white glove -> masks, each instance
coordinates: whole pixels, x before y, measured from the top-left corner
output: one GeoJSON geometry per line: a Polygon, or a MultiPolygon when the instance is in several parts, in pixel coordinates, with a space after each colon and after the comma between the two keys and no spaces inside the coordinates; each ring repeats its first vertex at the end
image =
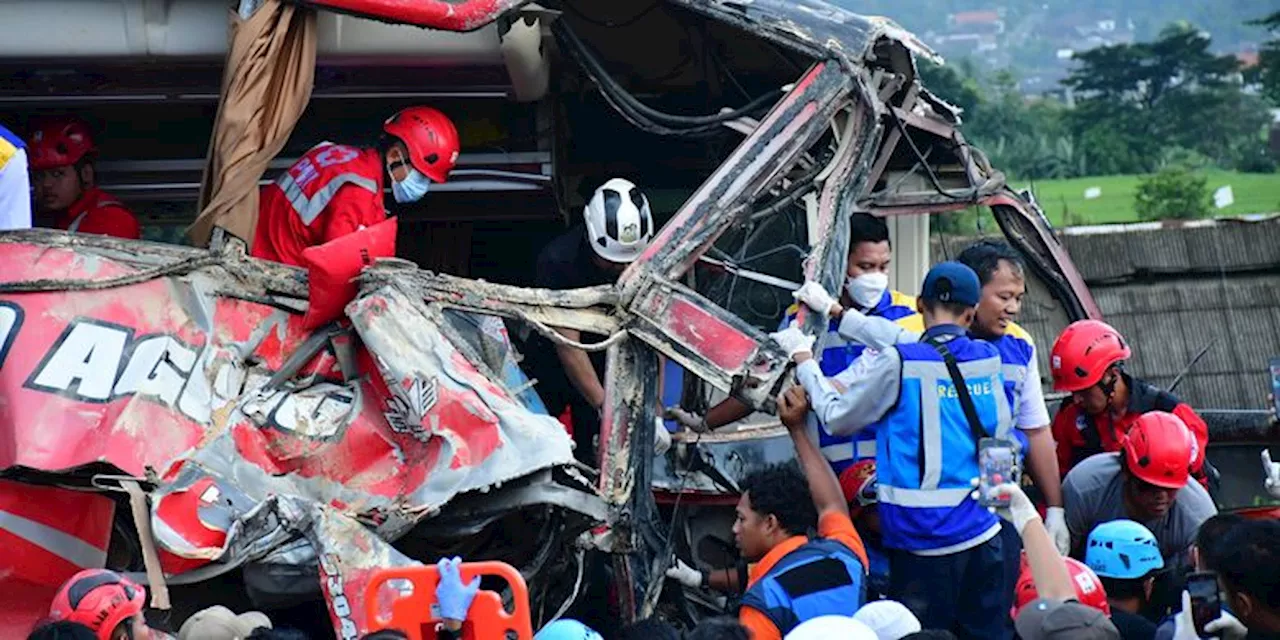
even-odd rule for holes
{"type": "Polygon", "coordinates": [[[1269,450],[1264,448],[1261,454],[1263,465],[1265,479],[1264,484],[1269,494],[1274,498],[1280,499],[1280,463],[1272,462],[1269,450]]]}
{"type": "MultiPolygon", "coordinates": [[[[1030,500],[1016,484],[1010,483],[1004,483],[991,488],[992,496],[1009,496],[1010,500],[1009,507],[1005,508],[988,507],[989,511],[1012,523],[1020,536],[1026,524],[1033,519],[1039,519],[1039,514],[1030,500]]],[[[977,501],[980,497],[980,491],[975,489],[970,496],[977,501]]],[[[970,482],[973,486],[977,487],[980,481],[977,477],[970,482]]]]}
{"type": "Polygon", "coordinates": [[[1217,634],[1221,640],[1243,640],[1248,636],[1249,631],[1245,625],[1228,612],[1223,611],[1219,618],[1205,625],[1205,631],[1217,634]]]}
{"type": "Polygon", "coordinates": [[[798,301],[804,304],[814,311],[825,316],[829,315],[833,306],[837,304],[835,298],[819,283],[812,281],[806,281],[803,286],[793,292],[793,297],[798,301]]]}
{"type": "Polygon", "coordinates": [[[654,423],[655,427],[654,450],[656,455],[660,456],[664,455],[670,448],[672,443],[671,434],[667,429],[664,420],[660,417],[655,417],[654,423]]]}
{"type": "Polygon", "coordinates": [[[769,334],[769,337],[777,343],[792,358],[800,354],[812,355],[812,348],[815,342],[816,338],[803,333],[794,322],[786,329],[769,334]]]}
{"type": "Polygon", "coordinates": [[[702,572],[689,566],[681,560],[677,558],[674,565],[668,568],[665,574],[667,578],[675,580],[683,586],[687,588],[695,589],[701,586],[703,578],[702,572]]]}
{"type": "Polygon", "coordinates": [[[665,418],[673,420],[679,424],[692,431],[698,433],[705,433],[711,430],[704,417],[685,410],[679,407],[670,407],[665,410],[665,418]]]}
{"type": "Polygon", "coordinates": [[[1172,640],[1201,640],[1195,628],[1190,597],[1188,592],[1184,590],[1181,597],[1182,607],[1180,611],[1174,616],[1174,632],[1172,640]]]}
{"type": "Polygon", "coordinates": [[[1065,512],[1063,507],[1048,507],[1045,516],[1045,526],[1059,553],[1065,557],[1070,553],[1070,533],[1065,521],[1065,512]]]}

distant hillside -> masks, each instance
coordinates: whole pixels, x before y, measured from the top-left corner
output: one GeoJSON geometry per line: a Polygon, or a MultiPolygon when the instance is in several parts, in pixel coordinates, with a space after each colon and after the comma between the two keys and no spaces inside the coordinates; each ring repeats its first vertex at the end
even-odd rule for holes
{"type": "Polygon", "coordinates": [[[1052,90],[1069,65],[1068,53],[1113,43],[1151,40],[1168,24],[1185,20],[1210,33],[1217,53],[1253,52],[1264,38],[1264,30],[1244,23],[1280,9],[1280,0],[1215,0],[1209,1],[1117,0],[827,0],[857,13],[888,16],[921,37],[951,61],[967,57],[988,68],[1011,68],[1024,82],[1024,91],[1052,90]]]}

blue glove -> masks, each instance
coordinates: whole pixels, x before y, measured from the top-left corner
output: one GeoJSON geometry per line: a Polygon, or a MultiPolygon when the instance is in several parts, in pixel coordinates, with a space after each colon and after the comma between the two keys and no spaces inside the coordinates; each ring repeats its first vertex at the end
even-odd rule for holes
{"type": "Polygon", "coordinates": [[[480,587],[480,576],[475,577],[469,584],[462,584],[459,568],[461,561],[457,556],[453,558],[442,558],[437,565],[439,580],[436,590],[436,596],[441,618],[448,620],[463,621],[467,619],[467,613],[480,587]]]}

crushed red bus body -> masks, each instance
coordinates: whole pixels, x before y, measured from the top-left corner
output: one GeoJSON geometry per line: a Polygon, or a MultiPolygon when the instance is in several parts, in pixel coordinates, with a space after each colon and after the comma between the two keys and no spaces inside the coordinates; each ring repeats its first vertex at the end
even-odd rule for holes
{"type": "MultiPolygon", "coordinates": [[[[792,455],[781,430],[767,424],[694,438],[676,432],[673,450],[655,460],[652,440],[663,358],[685,373],[680,404],[693,409],[730,394],[766,416],[790,377],[789,360],[767,337],[768,312],[750,322],[725,281],[810,279],[836,291],[844,279],[850,213],[861,210],[892,218],[898,279],[918,282],[929,260],[909,250],[929,238],[926,214],[986,205],[1011,243],[1022,251],[1059,324],[1099,313],[1039,209],[1014,191],[959,132],[959,113],[919,85],[914,55],[931,55],[915,38],[886,19],[859,16],[813,0],[673,0],[636,6],[668,27],[697,23],[725,41],[755,46],[748,106],[688,120],[646,109],[600,63],[612,29],[565,15],[551,25],[566,83],[602,94],[609,126],[629,126],[661,140],[731,133],[704,180],[691,186],[648,249],[613,286],[551,291],[428,272],[398,260],[380,261],[363,273],[343,323],[306,332],[307,282],[302,270],[246,258],[241,244],[230,240],[206,250],[45,232],[14,232],[0,236],[6,270],[0,278],[0,383],[5,401],[0,412],[0,539],[26,546],[48,561],[0,568],[32,598],[82,566],[104,566],[128,572],[157,591],[208,582],[237,569],[251,598],[290,602],[323,596],[335,634],[346,639],[368,630],[363,607],[353,605],[374,568],[452,555],[508,561],[526,576],[538,625],[564,612],[592,580],[607,580],[612,617],[626,622],[664,607],[694,618],[686,600],[665,596],[663,575],[675,549],[704,562],[729,531],[720,521],[740,479],[760,465],[792,455]],[[545,411],[520,367],[508,331],[515,324],[557,340],[553,326],[609,336],[598,471],[574,464],[566,431],[545,411]],[[790,273],[760,273],[748,257],[791,251],[790,273]],[[587,552],[609,561],[584,579],[587,552]],[[47,503],[56,515],[45,517],[29,501],[47,503]],[[786,218],[790,233],[769,225],[786,218]]],[[[531,9],[515,0],[318,0],[304,4],[440,29],[466,32],[531,9]]],[[[6,637],[40,616],[40,606],[7,602],[6,637]]],[[[558,132],[542,165],[553,167],[575,144],[558,132]]],[[[443,205],[461,203],[466,178],[439,190],[443,205]]],[[[823,321],[806,313],[800,320],[816,332],[823,321]]],[[[522,183],[519,193],[545,191],[522,183]]]]}

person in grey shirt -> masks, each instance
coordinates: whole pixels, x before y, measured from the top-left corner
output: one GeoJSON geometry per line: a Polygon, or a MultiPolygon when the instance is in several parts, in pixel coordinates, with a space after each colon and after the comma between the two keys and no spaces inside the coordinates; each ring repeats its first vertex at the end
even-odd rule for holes
{"type": "Polygon", "coordinates": [[[1181,563],[1201,524],[1218,512],[1206,490],[1197,482],[1188,482],[1193,447],[1191,431],[1173,413],[1149,412],[1141,417],[1130,430],[1120,452],[1097,454],[1084,460],[1069,472],[1063,484],[1066,519],[1072,542],[1072,549],[1079,553],[1083,548],[1088,535],[1096,525],[1116,519],[1130,519],[1142,524],[1154,534],[1167,566],[1181,563]]]}

